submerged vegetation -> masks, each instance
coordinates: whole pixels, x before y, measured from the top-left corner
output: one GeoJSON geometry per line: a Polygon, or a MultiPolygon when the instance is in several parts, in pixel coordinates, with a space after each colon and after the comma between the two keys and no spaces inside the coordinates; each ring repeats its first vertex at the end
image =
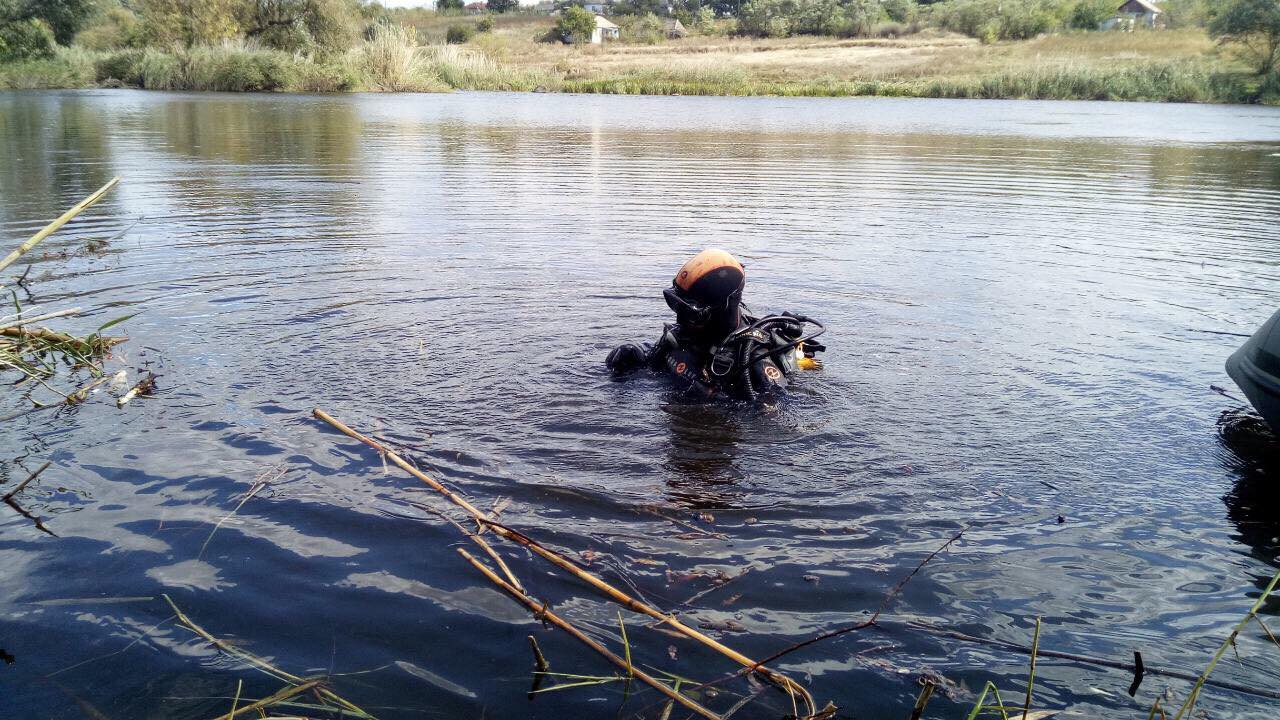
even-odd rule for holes
{"type": "Polygon", "coordinates": [[[0,89],[126,87],[165,90],[334,92],[365,91],[533,90],[600,93],[727,95],[872,95],[965,98],[1085,99],[1239,103],[1280,101],[1280,19],[1271,3],[1258,0],[1168,0],[1154,29],[1116,15],[1116,0],[751,0],[742,4],[683,0],[668,7],[643,0],[621,0],[605,7],[622,29],[618,41],[591,44],[592,13],[566,6],[559,19],[497,2],[486,15],[465,15],[443,3],[438,11],[393,9],[356,0],[228,0],[190,5],[164,0],[40,3],[30,0],[0,0],[0,89]]]}
{"type": "MultiPolygon", "coordinates": [[[[123,391],[128,383],[128,372],[123,370],[109,376],[103,363],[115,346],[128,338],[103,335],[104,331],[126,320],[128,316],[108,321],[87,336],[76,336],[35,324],[79,314],[79,308],[36,313],[36,308],[22,308],[17,289],[27,290],[27,270],[9,287],[4,288],[11,299],[14,313],[0,318],[0,376],[12,381],[12,389],[24,394],[31,407],[0,417],[0,423],[42,410],[61,408],[81,404],[102,385],[110,383],[112,388],[123,391]],[[60,369],[69,369],[73,382],[80,373],[87,374],[89,382],[77,388],[62,390],[51,384],[60,369]],[[37,401],[31,393],[41,390],[55,398],[51,401],[37,401]]],[[[96,203],[120,181],[115,178],[61,215],[0,260],[0,271],[3,271],[68,222],[96,203]]],[[[149,373],[116,401],[121,406],[138,395],[148,393],[154,385],[154,375],[149,373]]]]}

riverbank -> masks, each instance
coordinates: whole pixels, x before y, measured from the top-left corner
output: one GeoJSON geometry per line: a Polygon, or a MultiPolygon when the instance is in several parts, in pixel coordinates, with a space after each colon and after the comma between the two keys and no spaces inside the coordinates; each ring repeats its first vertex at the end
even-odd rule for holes
{"type": "MultiPolygon", "coordinates": [[[[168,52],[134,49],[106,52],[64,47],[51,59],[0,66],[0,89],[50,89],[125,86],[164,90],[338,92],[351,91],[403,91],[496,90],[665,95],[897,96],[906,97],[1102,100],[1228,103],[1280,103],[1280,81],[1256,78],[1198,28],[1158,32],[1049,34],[1032,40],[985,44],[961,35],[929,31],[899,38],[846,39],[805,37],[765,39],[695,36],[652,45],[619,43],[583,47],[539,42],[546,22],[517,17],[461,45],[429,44],[418,48],[405,39],[385,38],[325,60],[236,44],[168,52]]],[[[419,29],[419,37],[434,42],[432,28],[419,29]]]]}

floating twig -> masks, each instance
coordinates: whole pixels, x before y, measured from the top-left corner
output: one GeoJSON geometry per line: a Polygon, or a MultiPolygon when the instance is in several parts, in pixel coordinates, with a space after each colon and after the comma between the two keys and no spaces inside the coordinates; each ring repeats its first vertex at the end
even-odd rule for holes
{"type": "Polygon", "coordinates": [[[155,385],[156,375],[152,372],[148,371],[146,375],[141,379],[124,395],[117,399],[116,403],[118,408],[122,407],[138,395],[150,394],[154,389],[155,385]]]}
{"type": "Polygon", "coordinates": [[[810,716],[816,712],[812,697],[805,688],[786,676],[766,667],[764,662],[757,662],[655,608],[632,597],[584,570],[559,554],[547,548],[525,535],[493,520],[466,500],[422,472],[395,453],[349,427],[317,408],[312,414],[346,435],[371,447],[402,469],[422,481],[473,516],[477,521],[494,529],[497,534],[530,550],[551,563],[582,580],[627,609],[662,620],[674,630],[711,648],[767,679],[794,696],[800,696],[809,708],[810,716]]]}
{"type": "Polygon", "coordinates": [[[201,547],[196,559],[201,560],[203,555],[217,530],[228,520],[236,514],[246,502],[269,484],[278,480],[288,472],[288,468],[277,466],[260,474],[232,511],[218,521],[201,547]]]}
{"type": "Polygon", "coordinates": [[[869,619],[853,625],[824,633],[786,648],[766,658],[761,663],[772,662],[786,655],[818,642],[836,637],[875,625],[881,614],[900,593],[909,581],[940,553],[961,538],[968,528],[967,524],[924,559],[887,594],[869,619]]]}
{"type": "Polygon", "coordinates": [[[67,396],[63,400],[44,405],[40,405],[0,418],[1,423],[43,410],[81,404],[87,399],[88,393],[109,379],[105,377],[100,377],[89,383],[67,396]]]}
{"type": "Polygon", "coordinates": [[[675,691],[643,671],[630,666],[628,662],[582,632],[529,596],[501,578],[462,548],[457,548],[458,553],[491,581],[545,621],[559,628],[607,659],[616,666],[630,672],[637,679],[649,685],[677,703],[709,720],[721,720],[720,716],[683,694],[675,691]]]}
{"type": "Polygon", "coordinates": [[[322,682],[318,679],[311,679],[295,685],[290,684],[268,697],[233,711],[225,715],[219,716],[219,720],[232,720],[236,717],[257,710],[262,709],[304,693],[314,688],[318,689],[322,682]]]}
{"type": "Polygon", "coordinates": [[[5,321],[4,323],[0,323],[0,330],[3,330],[46,320],[69,316],[77,314],[82,310],[78,307],[38,315],[29,317],[23,317],[5,321]]]}
{"type": "Polygon", "coordinates": [[[105,185],[75,205],[30,238],[0,261],[0,272],[33,248],[40,242],[85,210],[96,203],[120,181],[120,177],[114,177],[105,185]]]}
{"type": "Polygon", "coordinates": [[[30,483],[49,467],[51,466],[51,461],[46,461],[36,470],[28,475],[29,476],[13,489],[8,492],[3,496],[3,500],[7,502],[14,496],[20,492],[30,483]]]}

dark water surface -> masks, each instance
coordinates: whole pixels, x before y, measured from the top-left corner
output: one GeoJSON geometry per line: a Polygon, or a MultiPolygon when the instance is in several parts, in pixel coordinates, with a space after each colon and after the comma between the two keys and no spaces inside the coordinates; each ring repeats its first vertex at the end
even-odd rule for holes
{"type": "MultiPolygon", "coordinates": [[[[747,632],[709,631],[754,658],[864,617],[903,576],[967,522],[968,534],[909,583],[878,630],[856,632],[792,655],[778,664],[852,717],[906,719],[924,672],[943,676],[961,688],[932,702],[927,717],[962,718],[987,679],[1020,704],[1027,658],[910,629],[905,621],[925,620],[978,636],[1028,643],[1040,614],[1044,647],[1198,672],[1280,563],[1280,515],[1273,464],[1237,455],[1216,433],[1227,354],[1250,332],[1280,304],[1280,110],[1250,108],[1031,102],[638,98],[465,94],[446,96],[228,96],[107,91],[0,95],[0,238],[8,249],[115,174],[125,181],[102,203],[35,252],[29,303],[87,310],[57,326],[83,332],[135,311],[111,369],[152,366],[162,391],[119,409],[103,396],[69,413],[32,415],[2,427],[0,469],[7,489],[48,458],[54,465],[21,496],[58,537],[0,506],[0,645],[16,659],[0,668],[4,717],[208,718],[226,712],[241,680],[244,698],[262,698],[281,686],[176,626],[163,592],[200,624],[299,675],[334,673],[334,689],[383,718],[658,717],[662,708],[651,691],[626,699],[618,684],[556,692],[527,701],[532,633],[560,673],[609,674],[608,665],[502,596],[456,555],[458,531],[413,503],[444,509],[444,502],[364,448],[310,419],[313,406],[417,449],[416,458],[484,508],[509,498],[502,518],[671,610],[725,574],[735,579],[681,610],[689,623],[740,623],[747,632]],[[757,310],[799,310],[829,325],[827,361],[775,412],[691,405],[652,377],[613,383],[600,362],[615,342],[654,339],[667,313],[659,292],[685,257],[708,244],[736,251],[748,265],[748,300],[757,310]],[[201,546],[263,473],[273,479],[201,546]],[[100,250],[85,245],[130,228],[100,250]]],[[[1128,673],[1044,660],[1037,671],[1037,706],[1074,709],[1079,717],[1140,718],[1167,687],[1183,698],[1189,684],[1150,676],[1131,700],[1128,673]]],[[[533,593],[618,650],[616,608],[521,550],[498,546],[533,593]]],[[[626,616],[635,661],[706,681],[733,668],[724,659],[626,616]]],[[[1252,625],[1214,677],[1271,690],[1280,687],[1280,652],[1252,625]]],[[[1275,717],[1280,702],[1209,688],[1201,704],[1216,718],[1275,717]]],[[[770,691],[734,717],[781,717],[786,699],[770,691]]],[[[708,702],[722,712],[752,686],[738,680],[708,702]]],[[[0,396],[0,415],[27,402],[13,390],[0,396]]],[[[1280,630],[1278,600],[1263,611],[1280,630]]]]}

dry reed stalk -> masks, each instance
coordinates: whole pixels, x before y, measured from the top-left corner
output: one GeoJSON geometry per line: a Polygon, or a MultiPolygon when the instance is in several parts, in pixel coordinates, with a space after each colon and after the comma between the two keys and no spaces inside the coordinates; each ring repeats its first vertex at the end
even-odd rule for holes
{"type": "Polygon", "coordinates": [[[635,668],[625,659],[620,657],[561,618],[549,609],[501,578],[464,549],[458,548],[458,553],[491,581],[505,591],[541,619],[554,625],[589,647],[612,663],[686,708],[710,720],[721,720],[720,716],[695,701],[665,685],[643,671],[635,668]]]}
{"type": "Polygon", "coordinates": [[[127,336],[102,336],[92,335],[84,339],[78,338],[64,333],[60,333],[44,328],[28,328],[11,326],[0,329],[0,335],[21,340],[41,340],[49,343],[73,345],[87,345],[89,350],[93,352],[104,352],[114,346],[128,340],[127,336]]]}
{"type": "Polygon", "coordinates": [[[47,313],[29,317],[18,318],[0,323],[0,330],[1,330],[56,318],[74,315],[81,312],[82,308],[71,308],[69,309],[47,313]]]}
{"type": "Polygon", "coordinates": [[[120,181],[120,177],[115,177],[101,188],[81,201],[42,229],[0,261],[0,272],[33,248],[40,242],[57,230],[86,209],[96,203],[120,181]]]}
{"type": "MultiPolygon", "coordinates": [[[[171,607],[180,623],[219,650],[250,664],[269,675],[295,686],[305,684],[308,680],[280,669],[261,658],[245,650],[238,648],[215,637],[188,617],[166,593],[161,595],[171,607]]],[[[316,689],[320,694],[345,708],[366,718],[374,717],[362,709],[321,685],[316,685],[316,689]]]]}
{"type": "Polygon", "coordinates": [[[87,399],[88,393],[105,382],[110,378],[100,377],[89,383],[57,402],[41,405],[11,414],[0,419],[1,423],[43,410],[65,406],[81,404],[87,399]]]}
{"type": "Polygon", "coordinates": [[[317,679],[312,679],[297,685],[289,685],[268,697],[235,710],[227,714],[219,716],[217,720],[232,720],[237,716],[257,710],[266,708],[276,703],[294,697],[319,686],[321,681],[317,679]]]}
{"type": "Polygon", "coordinates": [[[35,479],[49,467],[51,466],[51,461],[47,461],[33,472],[15,488],[6,493],[3,497],[3,501],[8,502],[14,496],[20,492],[30,483],[35,479]]]}
{"type": "Polygon", "coordinates": [[[395,453],[337,420],[323,410],[315,408],[313,415],[348,436],[372,447],[403,470],[419,479],[473,516],[477,521],[490,527],[503,538],[519,544],[595,588],[609,598],[630,610],[659,620],[681,634],[705,645],[774,683],[794,697],[799,696],[809,708],[808,716],[818,712],[813,699],[807,690],[790,678],[769,668],[649,605],[636,599],[580,568],[567,559],[519,532],[488,519],[486,515],[466,500],[422,472],[395,453]]]}

